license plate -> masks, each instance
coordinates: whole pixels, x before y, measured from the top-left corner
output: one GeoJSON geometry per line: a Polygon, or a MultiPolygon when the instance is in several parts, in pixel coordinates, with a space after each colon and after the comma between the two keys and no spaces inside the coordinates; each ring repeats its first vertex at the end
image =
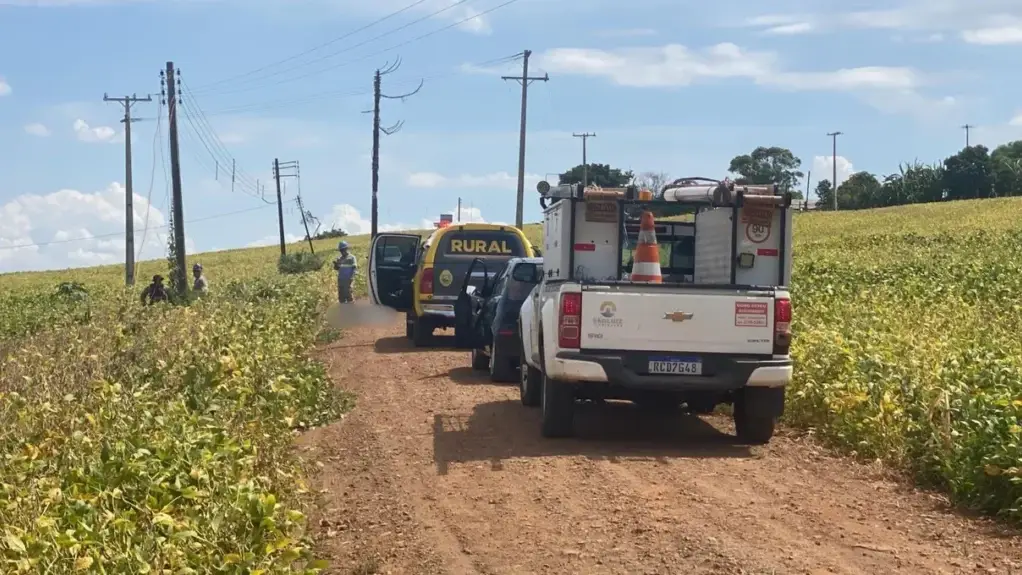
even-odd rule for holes
{"type": "Polygon", "coordinates": [[[696,358],[665,358],[652,360],[648,361],[648,373],[653,374],[690,375],[702,375],[702,364],[700,360],[696,358]]]}

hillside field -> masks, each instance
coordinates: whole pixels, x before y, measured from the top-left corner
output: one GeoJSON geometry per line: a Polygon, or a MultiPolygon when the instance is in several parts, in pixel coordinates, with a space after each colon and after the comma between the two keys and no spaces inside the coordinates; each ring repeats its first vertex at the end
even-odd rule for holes
{"type": "MultiPolygon", "coordinates": [[[[166,273],[166,261],[142,262],[135,290],[125,291],[121,267],[0,275],[0,560],[8,562],[3,570],[67,572],[102,565],[106,572],[152,572],[315,573],[321,565],[311,560],[304,513],[313,501],[305,483],[309,473],[290,445],[295,432],[333,420],[351,407],[352,399],[335,391],[322,367],[306,355],[315,344],[339,336],[323,331],[322,312],[335,296],[331,266],[307,276],[282,276],[276,273],[277,247],[199,254],[188,261],[203,263],[213,292],[188,307],[142,309],[137,297],[152,273],[166,273]],[[70,280],[84,285],[88,295],[56,287],[70,280]]],[[[997,199],[912,206],[860,212],[798,214],[795,219],[794,278],[796,380],[788,395],[787,424],[808,429],[838,448],[906,470],[923,482],[946,490],[959,504],[1022,520],[1022,426],[1022,341],[1017,332],[1022,313],[1022,199],[997,199]]],[[[362,266],[358,292],[364,296],[367,237],[348,238],[362,266]]],[[[317,251],[336,250],[335,239],[316,242],[317,251]]],[[[530,224],[526,233],[538,243],[540,227],[530,224]]]]}

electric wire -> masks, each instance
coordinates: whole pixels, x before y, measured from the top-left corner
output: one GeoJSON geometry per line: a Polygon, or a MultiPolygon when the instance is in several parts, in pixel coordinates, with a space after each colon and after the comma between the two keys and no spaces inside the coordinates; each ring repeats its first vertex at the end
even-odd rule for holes
{"type": "MultiPolygon", "coordinates": [[[[259,79],[271,78],[317,63],[354,50],[403,30],[474,0],[457,0],[438,10],[393,29],[355,44],[330,53],[320,57],[297,64],[285,70],[270,73],[260,77],[259,79]]],[[[483,14],[478,14],[464,20],[460,23],[479,17],[483,14]]],[[[204,91],[201,87],[199,93],[209,93],[208,86],[204,91]]],[[[221,93],[232,93],[246,90],[234,90],[221,93]]],[[[243,84],[249,82],[246,80],[238,83],[243,84]]]]}
{"type": "Polygon", "coordinates": [[[484,11],[462,19],[450,24],[380,50],[355,59],[335,64],[297,76],[280,80],[266,84],[261,84],[219,93],[225,95],[256,90],[304,79],[333,70],[361,62],[433,36],[461,25],[473,19],[478,18],[515,3],[520,0],[506,0],[506,1],[484,11]]]}
{"type": "MultiPolygon", "coordinates": [[[[108,234],[104,234],[87,237],[58,240],[47,242],[11,245],[7,246],[0,246],[0,250],[11,250],[34,247],[41,247],[60,244],[65,244],[113,237],[124,236],[126,232],[122,231],[108,234]]],[[[227,217],[264,209],[271,207],[271,205],[261,205],[250,208],[217,214],[200,218],[191,219],[184,223],[191,224],[220,218],[227,217]]],[[[171,224],[167,224],[159,226],[155,226],[149,229],[162,229],[169,228],[171,224]]],[[[141,229],[137,229],[133,231],[141,231],[141,229]]]]}
{"type": "Polygon", "coordinates": [[[384,16],[372,22],[326,42],[315,46],[304,51],[249,71],[230,77],[199,86],[197,90],[204,91],[211,87],[231,82],[235,80],[249,76],[276,66],[280,64],[287,63],[325,47],[350,37],[386,21],[422,4],[428,0],[416,0],[416,1],[398,10],[384,16]]]}
{"type": "Polygon", "coordinates": [[[147,194],[147,202],[142,232],[142,235],[134,262],[135,269],[133,275],[137,276],[138,262],[144,249],[147,238],[150,214],[152,210],[152,195],[155,185],[155,179],[157,167],[157,150],[162,148],[160,141],[160,137],[162,130],[162,111],[163,105],[162,100],[159,100],[156,118],[156,127],[154,131],[152,150],[152,163],[149,187],[147,194]]]}

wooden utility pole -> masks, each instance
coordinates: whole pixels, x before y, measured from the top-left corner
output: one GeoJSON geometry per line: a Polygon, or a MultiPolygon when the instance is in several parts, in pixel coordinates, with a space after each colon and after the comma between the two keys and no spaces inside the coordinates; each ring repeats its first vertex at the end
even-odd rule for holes
{"type": "Polygon", "coordinates": [[[167,61],[164,82],[168,115],[172,188],[172,208],[175,269],[172,279],[172,285],[179,294],[183,295],[187,289],[186,258],[182,189],[179,156],[177,117],[179,82],[176,76],[173,62],[167,61]]]}
{"type": "Polygon", "coordinates": [[[582,142],[583,183],[583,190],[588,184],[588,174],[587,151],[587,139],[590,137],[596,137],[596,133],[584,133],[580,134],[573,134],[573,137],[581,138],[582,142]]]}
{"type": "Polygon", "coordinates": [[[394,135],[403,125],[403,121],[399,121],[389,128],[381,128],[380,105],[382,99],[403,99],[418,93],[422,88],[424,81],[420,81],[419,85],[414,91],[396,96],[389,95],[382,93],[382,76],[395,72],[400,66],[401,62],[399,58],[394,64],[386,64],[383,69],[376,69],[374,76],[374,109],[362,113],[373,113],[372,176],[371,221],[371,237],[375,238],[378,233],[378,198],[379,176],[379,156],[380,136],[381,132],[386,135],[394,135]]]}
{"type": "Polygon", "coordinates": [[[970,147],[970,130],[976,126],[965,123],[962,127],[965,132],[966,142],[965,146],[966,148],[970,147]]]}
{"type": "Polygon", "coordinates": [[[502,80],[515,80],[520,82],[522,87],[520,128],[519,157],[517,190],[516,211],[516,225],[520,230],[523,226],[525,161],[527,113],[527,97],[529,84],[534,81],[549,81],[548,73],[541,77],[528,77],[528,66],[531,50],[524,50],[523,55],[523,71],[521,77],[513,76],[502,76],[502,80]]]}
{"type": "Polygon", "coordinates": [[[125,278],[126,286],[133,286],[135,282],[134,227],[132,160],[131,123],[139,120],[131,118],[131,109],[133,104],[137,102],[151,102],[152,98],[148,95],[144,98],[139,98],[135,95],[118,98],[111,98],[105,92],[104,97],[105,102],[115,101],[122,104],[124,109],[124,116],[121,121],[125,126],[125,189],[126,225],[125,230],[126,234],[125,253],[125,278]]]}
{"type": "Polygon", "coordinates": [[[299,187],[299,191],[296,197],[296,201],[302,217],[302,222],[306,232],[306,237],[310,248],[310,252],[314,254],[314,247],[306,215],[306,211],[302,202],[299,187]]]}
{"type": "Polygon", "coordinates": [[[843,135],[843,132],[837,131],[826,134],[832,138],[832,177],[833,199],[833,207],[834,211],[838,211],[838,185],[836,180],[837,176],[837,155],[836,148],[837,136],[843,135]]]}
{"type": "Polygon", "coordinates": [[[279,239],[281,256],[286,255],[286,249],[285,232],[283,214],[279,160],[275,158],[273,168],[273,173],[276,186],[276,192],[278,212],[279,234],[279,239]]]}
{"type": "Polygon", "coordinates": [[[273,175],[276,185],[276,190],[278,213],[279,235],[280,251],[282,256],[286,254],[286,242],[283,212],[283,206],[281,186],[281,178],[286,177],[299,177],[299,166],[297,161],[290,161],[282,163],[275,159],[273,165],[273,175]],[[289,170],[294,170],[294,173],[282,173],[280,169],[289,170]]]}

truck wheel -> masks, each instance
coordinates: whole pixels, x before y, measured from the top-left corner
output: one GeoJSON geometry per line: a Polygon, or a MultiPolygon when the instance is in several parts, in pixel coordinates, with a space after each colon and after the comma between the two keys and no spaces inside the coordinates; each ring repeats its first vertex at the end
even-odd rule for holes
{"type": "Polygon", "coordinates": [[[478,349],[471,349],[471,361],[472,369],[477,370],[487,370],[489,367],[489,360],[488,356],[478,349]]]}
{"type": "Polygon", "coordinates": [[[513,367],[509,358],[498,349],[496,337],[492,341],[491,348],[491,352],[488,364],[491,381],[501,383],[507,383],[516,381],[513,367]]]}
{"type": "Polygon", "coordinates": [[[433,329],[432,325],[420,317],[412,326],[412,339],[415,347],[425,347],[430,344],[432,337],[433,329]]]}
{"type": "Polygon", "coordinates": [[[575,409],[573,389],[567,384],[553,380],[542,374],[542,392],[541,405],[542,409],[541,426],[541,436],[549,438],[556,438],[569,437],[573,434],[575,409]]]}
{"type": "Polygon", "coordinates": [[[735,398],[733,408],[733,418],[736,429],[736,436],[741,443],[752,445],[763,445],[768,444],[774,434],[777,419],[769,405],[761,405],[776,402],[778,397],[783,410],[783,400],[784,388],[776,390],[768,389],[751,391],[746,389],[735,398]]]}
{"type": "Polygon", "coordinates": [[[542,402],[542,372],[528,364],[523,360],[521,365],[519,382],[520,392],[520,396],[523,406],[532,407],[540,406],[542,402]]]}

